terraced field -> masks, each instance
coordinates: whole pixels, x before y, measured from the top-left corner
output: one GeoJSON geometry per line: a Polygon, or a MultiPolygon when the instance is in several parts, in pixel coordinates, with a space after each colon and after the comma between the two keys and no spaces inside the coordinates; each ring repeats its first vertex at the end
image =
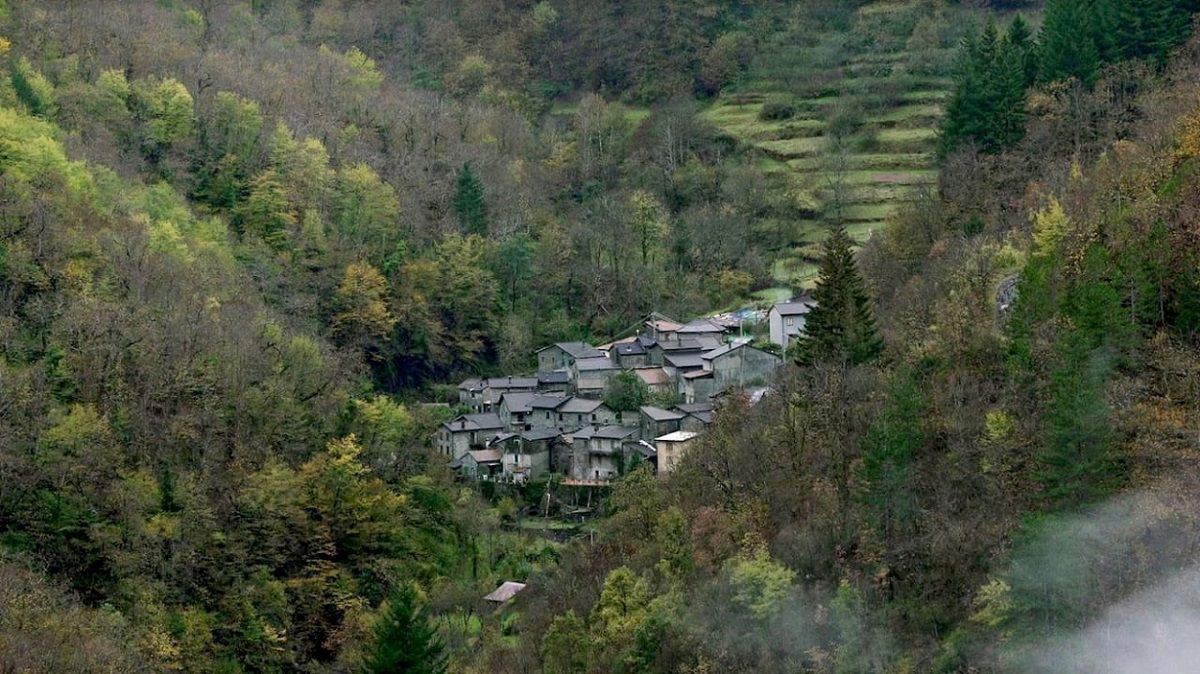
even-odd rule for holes
{"type": "MultiPolygon", "coordinates": [[[[764,173],[771,179],[780,180],[814,207],[799,232],[803,238],[779,253],[774,273],[781,285],[804,286],[811,282],[820,243],[830,224],[841,223],[861,242],[884,226],[894,211],[923,191],[936,189],[937,175],[934,159],[937,126],[952,85],[953,39],[920,42],[911,36],[928,12],[926,2],[876,2],[859,9],[848,32],[806,41],[800,30],[783,30],[771,36],[744,80],[716,100],[701,115],[727,135],[761,153],[764,173]]],[[[942,17],[947,23],[964,17],[942,17]]]]}

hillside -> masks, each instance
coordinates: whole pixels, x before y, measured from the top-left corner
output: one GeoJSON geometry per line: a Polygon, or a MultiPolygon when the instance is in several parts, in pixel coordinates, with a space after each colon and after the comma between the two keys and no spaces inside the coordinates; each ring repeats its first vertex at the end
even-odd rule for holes
{"type": "Polygon", "coordinates": [[[958,43],[972,23],[982,21],[986,13],[946,7],[933,11],[922,2],[872,2],[827,21],[819,29],[802,10],[780,18],[781,27],[765,38],[748,69],[701,115],[738,141],[760,151],[762,172],[799,196],[810,213],[799,225],[792,247],[781,251],[774,275],[780,282],[799,286],[812,284],[819,242],[831,224],[842,224],[861,242],[883,227],[899,207],[936,187],[935,140],[944,100],[948,97],[958,43]]]}
{"type": "Polygon", "coordinates": [[[334,0],[101,0],[83,3],[0,1],[0,671],[30,673],[320,674],[401,672],[547,674],[993,674],[1190,672],[1197,621],[1200,400],[1200,42],[1196,0],[854,0],[588,0],[397,2],[334,0]],[[767,326],[735,321],[747,305],[773,306],[767,326]]]}

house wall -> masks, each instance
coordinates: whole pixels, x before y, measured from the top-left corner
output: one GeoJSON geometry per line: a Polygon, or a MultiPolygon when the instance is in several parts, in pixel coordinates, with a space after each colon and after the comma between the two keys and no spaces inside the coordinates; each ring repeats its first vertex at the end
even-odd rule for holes
{"type": "Polygon", "coordinates": [[[769,315],[770,340],[774,343],[779,345],[786,351],[793,339],[804,331],[807,316],[802,315],[790,316],[781,316],[776,309],[772,309],[769,315]]]}
{"type": "Polygon", "coordinates": [[[442,427],[438,432],[438,447],[441,452],[452,459],[459,458],[468,453],[472,441],[473,433],[468,431],[456,432],[451,432],[442,427]]]}
{"type": "Polygon", "coordinates": [[[552,346],[543,350],[538,353],[538,370],[548,372],[567,367],[574,361],[569,354],[557,346],[552,346]]]}
{"type": "Polygon", "coordinates": [[[769,330],[769,335],[770,341],[785,348],[787,346],[783,332],[783,322],[782,317],[774,307],[768,314],[769,330]]]}
{"type": "Polygon", "coordinates": [[[667,474],[674,470],[692,442],[692,439],[684,442],[656,442],[658,469],[659,474],[667,474]]]}
{"type": "Polygon", "coordinates": [[[632,369],[644,366],[648,364],[648,356],[645,354],[638,354],[634,355],[617,355],[616,362],[622,369],[632,369]]]}
{"type": "Polygon", "coordinates": [[[652,441],[657,437],[679,430],[680,420],[655,421],[643,413],[640,417],[640,437],[645,440],[652,441]]]}
{"type": "Polygon", "coordinates": [[[706,426],[702,420],[692,415],[688,415],[682,419],[677,430],[695,432],[703,432],[706,428],[706,426]]]}
{"type": "Polygon", "coordinates": [[[734,350],[712,361],[716,392],[734,386],[742,386],[766,383],[770,380],[782,361],[779,357],[750,347],[743,347],[734,350]]]}

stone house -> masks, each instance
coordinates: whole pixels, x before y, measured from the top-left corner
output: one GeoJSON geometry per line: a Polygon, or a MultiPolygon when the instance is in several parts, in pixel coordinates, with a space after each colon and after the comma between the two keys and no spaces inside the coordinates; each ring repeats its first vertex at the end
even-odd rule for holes
{"type": "Polygon", "coordinates": [[[551,470],[551,457],[553,448],[563,435],[556,430],[535,430],[510,435],[497,445],[502,451],[502,472],[505,479],[519,484],[543,476],[551,470]]]}
{"type": "Polygon", "coordinates": [[[672,472],[677,466],[682,457],[687,451],[698,434],[690,431],[677,431],[655,438],[657,461],[657,470],[660,475],[672,472]]]}
{"type": "Polygon", "coordinates": [[[593,358],[604,358],[605,354],[588,344],[581,342],[563,342],[544,347],[536,352],[538,360],[538,371],[545,372],[570,368],[577,360],[593,358]]]}
{"type": "Polygon", "coordinates": [[[603,395],[603,391],[612,377],[621,372],[621,367],[614,363],[608,358],[601,357],[576,360],[571,366],[576,396],[599,398],[603,395]]]}
{"type": "MultiPolygon", "coordinates": [[[[496,412],[508,431],[517,433],[534,429],[538,421],[536,411],[548,405],[560,404],[566,401],[566,396],[558,395],[546,395],[536,392],[519,391],[505,393],[496,408],[496,412]],[[538,408],[534,407],[535,402],[543,406],[538,408]],[[541,399],[551,399],[545,401],[541,399]]],[[[538,428],[553,428],[553,426],[547,426],[537,425],[538,428]]]]}
{"type": "Polygon", "coordinates": [[[646,366],[648,362],[648,355],[644,347],[638,339],[614,344],[610,352],[612,361],[620,368],[628,370],[646,366]]]}
{"type": "Polygon", "coordinates": [[[651,393],[662,393],[673,389],[674,385],[670,375],[663,367],[642,367],[634,370],[635,374],[645,383],[651,393]]]}
{"type": "Polygon", "coordinates": [[[460,474],[478,479],[492,480],[499,479],[503,474],[501,450],[494,448],[471,450],[460,458],[460,474]]]}
{"type": "Polygon", "coordinates": [[[461,415],[453,420],[441,424],[437,432],[436,443],[438,450],[444,455],[453,460],[462,458],[471,449],[482,448],[494,437],[504,431],[504,424],[496,413],[476,413],[461,415]]]}
{"type": "Polygon", "coordinates": [[[571,395],[573,386],[571,379],[570,369],[564,368],[558,370],[536,373],[536,377],[538,381],[538,391],[545,393],[560,393],[564,395],[571,395]]]}
{"type": "Polygon", "coordinates": [[[658,437],[681,429],[680,424],[687,414],[677,410],[667,410],[652,406],[642,406],[639,411],[639,438],[646,440],[652,440],[658,437]]]}
{"type": "Polygon", "coordinates": [[[769,333],[770,341],[780,346],[786,352],[793,340],[804,333],[807,315],[816,304],[811,298],[807,296],[799,299],[774,305],[768,313],[769,333]]]}
{"type": "MultiPolygon", "coordinates": [[[[729,344],[701,355],[705,371],[714,374],[714,393],[733,387],[742,388],[770,383],[776,371],[782,364],[781,357],[754,347],[745,342],[729,344]]],[[[698,398],[688,402],[697,402],[698,398]]]]}
{"type": "Polygon", "coordinates": [[[610,480],[621,474],[630,463],[636,444],[637,429],[632,427],[614,426],[607,426],[598,428],[584,428],[571,435],[573,452],[571,471],[571,476],[580,480],[610,480]]]}

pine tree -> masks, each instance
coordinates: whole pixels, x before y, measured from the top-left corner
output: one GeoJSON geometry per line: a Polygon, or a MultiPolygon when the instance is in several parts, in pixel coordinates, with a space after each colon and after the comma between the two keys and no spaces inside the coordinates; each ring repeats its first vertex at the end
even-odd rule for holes
{"type": "Polygon", "coordinates": [[[890,403],[871,427],[863,440],[862,484],[864,489],[861,499],[867,511],[869,521],[882,541],[890,546],[905,532],[912,523],[915,511],[915,496],[910,479],[917,453],[924,439],[922,417],[924,404],[918,378],[907,372],[900,372],[892,387],[890,403]]]}
{"type": "Polygon", "coordinates": [[[1002,40],[994,23],[990,21],[982,32],[968,37],[963,43],[954,90],[942,123],[939,150],[944,156],[960,144],[969,141],[985,152],[996,153],[1016,143],[1024,136],[1025,112],[1025,93],[1031,76],[1029,70],[1036,61],[1033,46],[1029,38],[1027,25],[1014,20],[1014,27],[1002,40]]]}
{"type": "Polygon", "coordinates": [[[403,585],[392,597],[386,610],[375,627],[375,644],[363,667],[363,674],[445,674],[448,668],[443,646],[429,622],[427,611],[420,603],[416,588],[411,585],[403,585]]]}
{"type": "Polygon", "coordinates": [[[1096,43],[1096,15],[1085,0],[1052,0],[1047,4],[1041,36],[1041,78],[1045,83],[1073,77],[1090,86],[1094,81],[1100,65],[1100,50],[1096,43]]]}
{"type": "Polygon", "coordinates": [[[1021,14],[1017,14],[1010,24],[1005,39],[1007,48],[1013,51],[1015,56],[1021,64],[1023,86],[1027,88],[1036,83],[1037,76],[1040,65],[1038,52],[1032,29],[1029,24],[1021,14]]]}
{"type": "Polygon", "coordinates": [[[805,337],[795,342],[793,356],[799,364],[808,365],[820,362],[856,365],[868,363],[875,360],[882,354],[883,343],[877,329],[864,282],[857,268],[850,238],[842,227],[836,226],[825,241],[824,252],[814,296],[816,305],[807,317],[805,337]]]}
{"type": "Polygon", "coordinates": [[[473,170],[470,164],[466,162],[458,176],[453,203],[460,225],[466,234],[475,234],[485,238],[488,234],[488,219],[483,184],[473,170]]]}
{"type": "Polygon", "coordinates": [[[1052,393],[1045,420],[1045,443],[1039,458],[1042,468],[1037,477],[1042,484],[1044,496],[1057,507],[1070,508],[1082,506],[1100,499],[1114,487],[1119,476],[1120,467],[1112,452],[1113,432],[1104,392],[1112,366],[1107,349],[1091,349],[1088,337],[1076,331],[1066,334],[1059,342],[1062,365],[1052,374],[1052,393]]]}

